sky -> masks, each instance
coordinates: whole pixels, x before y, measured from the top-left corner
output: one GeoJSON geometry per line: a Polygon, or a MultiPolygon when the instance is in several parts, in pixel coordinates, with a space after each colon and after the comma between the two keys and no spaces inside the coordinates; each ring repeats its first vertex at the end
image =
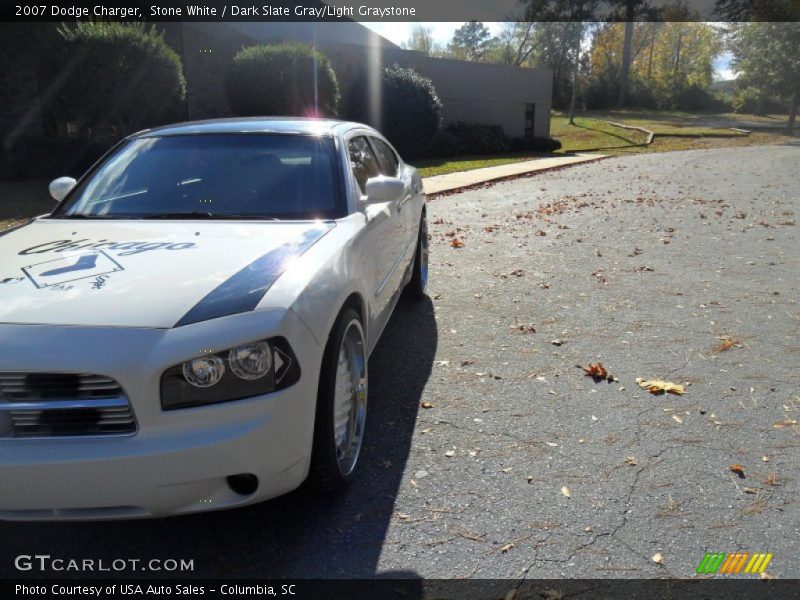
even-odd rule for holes
{"type": "MultiPolygon", "coordinates": [[[[458,22],[364,22],[360,23],[398,45],[408,40],[414,25],[420,25],[432,29],[435,42],[444,45],[451,41],[454,31],[464,23],[458,22]]],[[[735,73],[730,69],[731,54],[725,53],[716,58],[714,63],[715,73],[715,79],[722,80],[727,80],[735,78],[735,73]]],[[[495,36],[500,30],[502,23],[496,22],[485,22],[491,33],[495,36]]]]}

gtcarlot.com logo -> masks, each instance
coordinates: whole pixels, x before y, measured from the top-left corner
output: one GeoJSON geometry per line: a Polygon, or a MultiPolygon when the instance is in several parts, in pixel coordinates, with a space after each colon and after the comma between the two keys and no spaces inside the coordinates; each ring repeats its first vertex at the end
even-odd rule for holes
{"type": "Polygon", "coordinates": [[[194,570],[194,559],[157,558],[153,559],[125,558],[106,559],[84,558],[61,558],[48,555],[20,555],[15,558],[14,563],[15,568],[20,571],[59,572],[116,572],[133,571],[172,572],[189,572],[194,570]]]}
{"type": "Polygon", "coordinates": [[[760,574],[765,572],[766,568],[773,558],[773,553],[755,553],[741,552],[739,553],[706,553],[696,571],[697,574],[760,574]]]}

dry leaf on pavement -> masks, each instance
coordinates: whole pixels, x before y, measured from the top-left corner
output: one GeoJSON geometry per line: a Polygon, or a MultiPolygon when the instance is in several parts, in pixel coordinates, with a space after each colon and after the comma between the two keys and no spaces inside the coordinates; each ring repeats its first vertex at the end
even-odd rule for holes
{"type": "Polygon", "coordinates": [[[744,469],[743,469],[742,465],[741,465],[737,463],[732,465],[729,468],[730,471],[735,473],[740,477],[738,478],[744,479],[745,477],[744,469]]]}
{"type": "Polygon", "coordinates": [[[657,564],[663,564],[664,559],[662,554],[661,553],[657,553],[651,557],[652,562],[656,563],[657,564]]]}
{"type": "Polygon", "coordinates": [[[584,371],[586,376],[590,376],[597,382],[605,380],[612,383],[615,379],[614,376],[609,373],[602,363],[597,363],[595,364],[589,363],[588,367],[584,367],[576,365],[584,371]]]}
{"type": "Polygon", "coordinates": [[[661,380],[652,380],[641,378],[637,378],[636,381],[639,386],[644,389],[655,395],[669,393],[677,395],[685,395],[685,389],[683,385],[673,383],[661,380]]]}
{"type": "Polygon", "coordinates": [[[569,487],[565,486],[564,485],[561,489],[561,493],[568,498],[571,498],[571,491],[569,487]]]}
{"type": "Polygon", "coordinates": [[[450,243],[450,245],[454,248],[460,248],[464,247],[464,242],[457,238],[453,238],[450,243]]]}

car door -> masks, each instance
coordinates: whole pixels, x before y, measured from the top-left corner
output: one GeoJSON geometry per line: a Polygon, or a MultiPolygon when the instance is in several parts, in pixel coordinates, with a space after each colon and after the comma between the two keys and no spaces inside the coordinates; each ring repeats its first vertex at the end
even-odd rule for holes
{"type": "MultiPolygon", "coordinates": [[[[380,332],[385,324],[393,297],[394,290],[389,283],[397,257],[397,245],[401,242],[399,232],[397,207],[395,202],[367,205],[364,210],[367,220],[364,236],[365,252],[369,252],[366,262],[369,266],[370,272],[369,280],[373,288],[369,302],[371,309],[370,319],[371,331],[380,332]]],[[[366,194],[366,181],[381,174],[379,164],[366,135],[356,134],[346,140],[349,159],[353,177],[363,200],[366,194]]]]}
{"type": "Polygon", "coordinates": [[[389,283],[394,289],[398,289],[403,282],[403,277],[409,262],[413,260],[418,232],[419,220],[418,212],[412,200],[413,194],[413,183],[410,170],[403,167],[396,153],[387,142],[376,136],[370,136],[369,140],[374,150],[382,174],[401,179],[404,184],[404,193],[397,205],[398,226],[402,229],[399,233],[399,254],[397,258],[399,264],[389,283]]]}

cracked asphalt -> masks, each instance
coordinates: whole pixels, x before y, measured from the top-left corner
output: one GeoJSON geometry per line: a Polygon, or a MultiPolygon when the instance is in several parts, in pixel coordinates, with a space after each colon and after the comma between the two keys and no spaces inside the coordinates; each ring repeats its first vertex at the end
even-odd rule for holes
{"type": "Polygon", "coordinates": [[[43,576],[13,571],[13,556],[35,552],[65,557],[193,557],[196,577],[399,577],[524,579],[692,577],[705,552],[772,552],[768,573],[776,578],[800,578],[800,460],[800,307],[797,302],[800,273],[800,145],[693,151],[614,158],[432,199],[428,209],[431,249],[430,301],[400,305],[370,363],[370,415],[361,477],[340,498],[318,498],[303,490],[264,504],[239,510],[154,521],[103,523],[0,523],[0,576],[43,576]],[[638,386],[636,378],[659,379],[685,386],[685,395],[654,395],[638,386]],[[578,367],[601,362],[615,380],[596,382],[578,367]]]}

